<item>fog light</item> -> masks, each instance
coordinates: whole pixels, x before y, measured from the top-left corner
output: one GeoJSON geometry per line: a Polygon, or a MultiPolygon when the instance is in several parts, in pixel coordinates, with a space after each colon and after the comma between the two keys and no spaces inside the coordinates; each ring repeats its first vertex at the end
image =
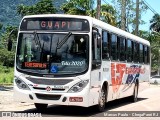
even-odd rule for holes
{"type": "Polygon", "coordinates": [[[67,99],[65,96],[62,100],[62,102],[65,102],[67,99]]]}
{"type": "Polygon", "coordinates": [[[32,101],[33,99],[32,95],[30,95],[29,93],[29,97],[32,101]]]}

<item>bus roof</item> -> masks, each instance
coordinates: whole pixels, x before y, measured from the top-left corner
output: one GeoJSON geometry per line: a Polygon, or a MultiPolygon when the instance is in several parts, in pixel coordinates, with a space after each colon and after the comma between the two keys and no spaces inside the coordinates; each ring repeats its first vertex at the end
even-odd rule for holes
{"type": "Polygon", "coordinates": [[[93,18],[92,17],[92,21],[94,25],[98,27],[99,25],[99,27],[112,33],[114,33],[123,37],[136,41],[140,43],[142,43],[146,45],[150,46],[150,42],[149,41],[139,37],[130,33],[118,28],[103,22],[97,19],[93,18]]]}
{"type": "Polygon", "coordinates": [[[64,18],[66,17],[86,19],[91,23],[96,26],[108,31],[112,33],[115,33],[116,34],[132,40],[134,40],[140,43],[142,43],[146,45],[150,46],[150,45],[149,41],[134,35],[130,33],[115,27],[99,20],[91,17],[89,16],[75,15],[59,14],[40,14],[38,15],[32,15],[24,16],[23,19],[25,18],[29,18],[44,17],[64,17],[64,18]]]}

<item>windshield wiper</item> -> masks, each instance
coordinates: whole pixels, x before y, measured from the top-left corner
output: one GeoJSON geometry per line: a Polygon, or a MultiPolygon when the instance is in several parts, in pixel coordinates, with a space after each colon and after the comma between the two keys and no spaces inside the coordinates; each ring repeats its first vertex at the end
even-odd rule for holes
{"type": "Polygon", "coordinates": [[[70,31],[58,44],[57,47],[57,49],[60,49],[62,46],[68,39],[72,34],[70,31]]]}
{"type": "Polygon", "coordinates": [[[35,40],[36,45],[38,45],[40,49],[42,49],[41,46],[41,44],[39,38],[37,34],[37,31],[34,31],[34,36],[33,40],[35,40]]]}
{"type": "Polygon", "coordinates": [[[40,60],[40,62],[44,62],[43,61],[42,57],[44,48],[44,41],[41,49],[40,60]]]}
{"type": "Polygon", "coordinates": [[[37,34],[37,31],[34,31],[34,36],[33,40],[35,40],[36,45],[38,45],[40,49],[38,50],[41,52],[40,57],[40,62],[43,62],[42,58],[44,46],[44,42],[42,43],[42,47],[39,39],[39,38],[37,34]]]}

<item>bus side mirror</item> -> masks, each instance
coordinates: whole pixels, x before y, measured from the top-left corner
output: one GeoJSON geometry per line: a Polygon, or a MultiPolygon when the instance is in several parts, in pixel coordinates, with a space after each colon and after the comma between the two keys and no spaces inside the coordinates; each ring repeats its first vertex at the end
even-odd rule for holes
{"type": "Polygon", "coordinates": [[[8,39],[8,41],[7,48],[8,46],[8,51],[11,51],[12,50],[13,42],[11,39],[11,36],[16,32],[18,31],[14,29],[10,32],[8,39]]]}
{"type": "Polygon", "coordinates": [[[7,47],[8,47],[8,51],[11,51],[12,49],[12,41],[9,37],[7,47]]]}

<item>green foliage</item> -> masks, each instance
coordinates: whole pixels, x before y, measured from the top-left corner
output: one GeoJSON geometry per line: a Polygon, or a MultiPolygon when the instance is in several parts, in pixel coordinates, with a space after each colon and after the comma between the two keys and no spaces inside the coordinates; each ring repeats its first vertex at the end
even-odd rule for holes
{"type": "Polygon", "coordinates": [[[42,14],[52,14],[56,13],[56,9],[52,3],[52,0],[42,0],[40,1],[34,5],[30,6],[20,5],[17,7],[17,13],[21,15],[22,17],[26,15],[42,14]]]}
{"type": "Polygon", "coordinates": [[[8,68],[4,66],[0,65],[0,82],[1,84],[8,83],[13,83],[14,73],[14,68],[8,68]]]}
{"type": "Polygon", "coordinates": [[[0,30],[2,30],[3,25],[4,24],[0,23],[0,30]]]}
{"type": "MultiPolygon", "coordinates": [[[[69,1],[61,6],[61,8],[64,12],[64,13],[68,14],[79,15],[85,15],[89,16],[96,17],[96,9],[93,9],[93,7],[94,1],[92,0],[69,0],[69,1]]],[[[101,8],[101,20],[115,26],[116,24],[115,14],[116,12],[112,6],[110,5],[105,4],[107,5],[102,5],[101,8]]]]}
{"type": "Polygon", "coordinates": [[[14,59],[15,53],[16,52],[12,51],[11,52],[6,49],[0,49],[0,63],[2,63],[2,65],[9,67],[9,66],[13,67],[14,65],[14,59]]]}
{"type": "MultiPolygon", "coordinates": [[[[130,29],[134,30],[130,32],[134,33],[135,28],[136,24],[136,5],[135,1],[131,0],[126,0],[126,27],[127,31],[131,31],[129,30],[129,26],[133,27],[130,29]]],[[[121,8],[123,4],[122,5],[122,0],[112,0],[113,4],[114,4],[114,8],[116,8],[116,17],[118,22],[117,27],[121,28],[121,8]]],[[[139,24],[145,24],[145,22],[141,19],[141,15],[146,12],[147,8],[148,10],[147,6],[142,2],[144,1],[140,1],[139,4],[139,24]]]]}
{"type": "Polygon", "coordinates": [[[139,32],[138,35],[139,33],[139,37],[144,38],[142,39],[150,40],[149,36],[150,38],[150,33],[147,31],[141,30],[137,31],[139,32]]]}
{"type": "Polygon", "coordinates": [[[151,45],[151,64],[152,70],[157,71],[158,69],[158,65],[160,64],[158,60],[160,56],[159,52],[160,48],[160,33],[154,32],[150,33],[150,32],[140,30],[139,32],[139,36],[149,41],[151,45]]]}
{"type": "MultiPolygon", "coordinates": [[[[13,43],[13,51],[15,51],[16,46],[15,42],[16,43],[17,36],[18,30],[17,32],[17,27],[13,26],[7,26],[5,29],[6,32],[1,34],[0,41],[0,53],[2,50],[3,52],[5,48],[7,51],[7,44],[9,39],[13,41],[14,45],[13,43]],[[11,35],[11,30],[12,32],[14,29],[14,31],[11,35]]],[[[2,62],[1,60],[0,62],[2,62]]]]}
{"type": "Polygon", "coordinates": [[[150,26],[150,30],[158,32],[160,32],[160,15],[159,14],[155,14],[151,20],[150,21],[151,25],[150,26]]]}
{"type": "Polygon", "coordinates": [[[94,1],[92,0],[69,0],[69,1],[61,6],[61,8],[64,12],[64,13],[68,14],[81,15],[89,15],[90,14],[91,15],[93,11],[92,12],[94,1]]]}
{"type": "MultiPolygon", "coordinates": [[[[26,6],[32,6],[38,2],[42,0],[0,0],[0,10],[1,12],[0,17],[0,21],[3,25],[3,27],[1,31],[2,33],[6,31],[5,30],[4,28],[8,25],[13,26],[18,26],[20,22],[21,18],[22,17],[18,14],[17,13],[17,6],[21,5],[26,6]]],[[[61,12],[59,8],[60,8],[61,5],[67,1],[65,0],[52,0],[52,2],[55,6],[53,7],[56,7],[59,13],[60,12],[61,12]]]]}
{"type": "Polygon", "coordinates": [[[0,10],[1,12],[0,17],[0,21],[3,25],[2,32],[6,31],[5,30],[4,28],[8,25],[14,26],[18,26],[21,18],[20,17],[17,13],[17,5],[23,4],[26,5],[32,5],[36,3],[36,2],[40,0],[6,0],[2,1],[2,0],[0,2],[0,10]]]}
{"type": "Polygon", "coordinates": [[[160,61],[158,61],[160,57],[160,52],[159,54],[160,48],[160,33],[156,32],[151,32],[153,33],[149,33],[148,38],[149,42],[150,40],[151,46],[151,56],[152,70],[156,70],[157,72],[160,63],[158,62],[160,61]]]}
{"type": "Polygon", "coordinates": [[[104,4],[106,5],[101,5],[101,17],[102,15],[101,20],[114,26],[116,26],[116,12],[114,8],[110,5],[108,4],[104,4]]]}
{"type": "Polygon", "coordinates": [[[12,34],[11,39],[12,37],[13,41],[16,41],[18,30],[19,29],[15,26],[9,26],[9,25],[5,27],[5,33],[2,33],[0,41],[1,40],[3,42],[7,42],[9,36],[11,31],[13,30],[16,31],[12,34]]]}
{"type": "Polygon", "coordinates": [[[9,38],[9,36],[11,40],[15,43],[17,36],[17,27],[12,26],[8,26],[5,28],[6,32],[1,35],[0,44],[0,63],[3,65],[8,66],[6,67],[12,66],[12,67],[14,66],[14,62],[15,46],[13,46],[14,48],[11,52],[7,50],[7,43],[9,38]],[[12,32],[14,33],[10,35],[10,32],[13,30],[15,30],[15,32],[12,32]]]}

